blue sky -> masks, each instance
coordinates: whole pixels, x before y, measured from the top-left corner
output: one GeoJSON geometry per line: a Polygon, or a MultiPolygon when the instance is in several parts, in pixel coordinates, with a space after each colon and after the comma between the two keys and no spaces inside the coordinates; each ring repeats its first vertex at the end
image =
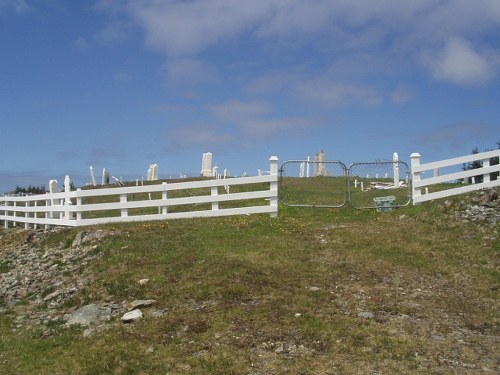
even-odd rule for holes
{"type": "Polygon", "coordinates": [[[477,146],[480,150],[496,148],[500,135],[500,0],[356,0],[97,0],[0,0],[0,192],[10,191],[17,185],[47,185],[50,178],[62,181],[68,173],[78,187],[90,181],[89,168],[92,164],[99,175],[105,166],[112,175],[134,180],[146,175],[149,164],[158,162],[160,178],[199,174],[203,152],[212,152],[219,167],[228,169],[233,175],[256,174],[258,168],[267,169],[269,156],[276,155],[281,161],[304,158],[324,149],[329,160],[341,160],[347,163],[391,159],[394,151],[407,163],[412,152],[420,152],[424,162],[465,155],[477,146]]]}

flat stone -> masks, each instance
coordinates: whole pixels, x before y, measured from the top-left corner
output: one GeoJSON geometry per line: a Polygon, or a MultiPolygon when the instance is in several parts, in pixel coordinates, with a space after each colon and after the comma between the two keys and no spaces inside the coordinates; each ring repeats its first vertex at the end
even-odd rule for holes
{"type": "Polygon", "coordinates": [[[155,304],[156,304],[157,301],[155,300],[149,299],[151,300],[135,300],[127,305],[127,307],[129,311],[143,307],[149,307],[155,304]]]}
{"type": "Polygon", "coordinates": [[[68,325],[77,325],[88,326],[92,323],[94,323],[98,321],[102,312],[96,304],[88,304],[90,305],[83,306],[77,309],[70,317],[67,322],[68,325]]]}
{"type": "Polygon", "coordinates": [[[142,319],[143,315],[142,313],[139,309],[135,309],[124,314],[121,319],[124,323],[129,323],[137,321],[141,319],[142,319]]]}
{"type": "Polygon", "coordinates": [[[108,307],[101,307],[94,304],[88,304],[90,305],[83,306],[74,311],[70,316],[66,324],[69,325],[77,325],[88,326],[91,324],[96,323],[100,321],[105,321],[111,319],[111,309],[108,307]]]}
{"type": "Polygon", "coordinates": [[[360,312],[359,314],[358,312],[358,317],[366,319],[372,319],[376,316],[371,312],[360,312]]]}
{"type": "Polygon", "coordinates": [[[60,295],[61,293],[61,291],[56,291],[52,293],[51,293],[46,296],[45,296],[43,300],[46,302],[51,300],[60,295]]]}

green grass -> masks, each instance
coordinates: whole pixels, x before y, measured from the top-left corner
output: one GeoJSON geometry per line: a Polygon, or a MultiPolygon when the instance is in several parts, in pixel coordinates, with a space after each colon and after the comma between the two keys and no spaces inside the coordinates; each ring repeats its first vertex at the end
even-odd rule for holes
{"type": "MultiPolygon", "coordinates": [[[[110,328],[86,338],[81,337],[83,329],[65,329],[57,322],[53,323],[53,333],[46,338],[39,329],[16,329],[13,313],[0,314],[0,373],[11,374],[263,374],[452,373],[463,369],[441,365],[440,358],[451,358],[462,352],[460,361],[494,369],[496,349],[488,339],[498,334],[498,235],[488,235],[495,229],[454,221],[433,203],[380,214],[369,210],[280,207],[280,216],[275,219],[262,215],[109,225],[101,227],[118,233],[98,245],[104,255],[91,264],[92,282],[62,308],[71,308],[81,299],[87,302],[117,301],[154,298],[166,314],[155,319],[146,313],[143,321],[127,326],[118,321],[110,322],[110,328]],[[362,318],[360,312],[373,312],[374,319],[362,318]],[[456,241],[464,233],[469,233],[470,240],[456,241]],[[141,287],[137,281],[144,278],[151,280],[141,287]],[[463,332],[459,342],[455,337],[456,332],[463,332]],[[437,335],[444,337],[441,341],[432,338],[437,335]]],[[[78,231],[68,228],[45,241],[44,247],[68,244],[78,231]]]]}

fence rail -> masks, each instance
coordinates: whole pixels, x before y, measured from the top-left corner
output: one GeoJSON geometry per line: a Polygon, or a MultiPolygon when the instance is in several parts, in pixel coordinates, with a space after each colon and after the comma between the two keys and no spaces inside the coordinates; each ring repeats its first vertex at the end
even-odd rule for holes
{"type": "Polygon", "coordinates": [[[86,190],[69,191],[22,197],[8,196],[0,197],[0,219],[6,228],[10,224],[23,223],[25,227],[43,225],[79,226],[119,222],[159,220],[178,218],[223,216],[247,214],[268,213],[274,217],[278,212],[278,157],[270,157],[270,175],[172,183],[165,183],[153,185],[86,190]],[[230,190],[241,190],[235,192],[230,190]]]}
{"type": "Polygon", "coordinates": [[[491,187],[500,186],[500,180],[497,175],[500,171],[500,164],[491,165],[491,160],[500,158],[500,150],[494,150],[440,161],[421,164],[421,156],[418,152],[411,155],[412,177],[412,195],[414,204],[432,200],[451,196],[491,187]],[[441,175],[440,171],[444,168],[454,167],[474,162],[480,162],[481,168],[470,169],[459,172],[455,172],[441,175]],[[431,186],[435,188],[437,184],[442,184],[447,182],[454,183],[446,189],[440,187],[439,191],[427,192],[431,186]],[[424,173],[430,171],[434,171],[434,177],[424,178],[424,173]],[[470,179],[474,182],[471,184],[459,184],[460,182],[465,183],[470,179]],[[422,194],[422,189],[424,189],[425,194],[422,194]]]}

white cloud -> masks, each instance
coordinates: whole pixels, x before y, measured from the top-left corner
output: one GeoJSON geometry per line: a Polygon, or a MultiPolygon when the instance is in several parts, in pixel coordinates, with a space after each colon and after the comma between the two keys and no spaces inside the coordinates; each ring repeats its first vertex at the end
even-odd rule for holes
{"type": "Polygon", "coordinates": [[[408,102],[413,97],[413,93],[411,89],[407,86],[403,84],[399,84],[391,94],[391,100],[393,104],[403,104],[408,102]]]}
{"type": "MultiPolygon", "coordinates": [[[[99,0],[95,8],[110,14],[111,21],[100,37],[109,40],[122,36],[130,22],[144,32],[144,39],[149,46],[165,54],[169,64],[178,64],[184,59],[210,59],[210,49],[223,47],[230,63],[231,52],[243,41],[257,48],[256,53],[275,52],[274,58],[282,51],[298,64],[308,64],[317,71],[317,61],[329,61],[329,65],[336,68],[337,77],[344,77],[343,82],[349,83],[329,89],[321,88],[317,94],[324,103],[349,102],[348,98],[361,98],[364,103],[378,104],[379,98],[366,85],[353,83],[350,77],[384,75],[413,70],[420,64],[424,64],[433,77],[452,83],[470,85],[487,82],[496,76],[496,66],[487,60],[486,50],[490,50],[489,54],[499,55],[500,49],[488,35],[495,35],[500,25],[500,0],[424,0],[405,2],[398,0],[252,0],[142,0],[125,0],[119,1],[99,0]],[[483,40],[484,45],[471,47],[466,41],[483,40]],[[423,51],[435,51],[426,54],[427,58],[422,59],[423,51]],[[304,56],[310,56],[310,61],[304,62],[304,56]],[[444,50],[438,50],[444,44],[444,50]]],[[[186,67],[172,66],[169,70],[169,74],[186,67]]]]}
{"type": "Polygon", "coordinates": [[[11,12],[17,13],[18,14],[22,14],[27,13],[33,11],[33,8],[27,1],[23,0],[0,0],[0,15],[4,13],[11,12]]]}
{"type": "Polygon", "coordinates": [[[90,45],[86,39],[87,38],[81,37],[80,37],[76,39],[74,43],[75,46],[78,50],[83,51],[88,50],[90,47],[90,45]]]}
{"type": "Polygon", "coordinates": [[[222,103],[210,105],[208,107],[209,111],[220,121],[237,123],[242,121],[246,121],[253,118],[271,114],[273,110],[272,106],[268,103],[264,102],[244,102],[231,100],[222,103]]]}
{"type": "Polygon", "coordinates": [[[174,128],[170,130],[168,135],[170,140],[171,147],[184,147],[189,146],[193,147],[206,146],[217,147],[221,145],[234,143],[236,139],[234,135],[227,132],[223,131],[217,126],[208,123],[206,124],[190,124],[174,128]]]}
{"type": "Polygon", "coordinates": [[[174,85],[188,86],[192,86],[217,80],[218,76],[216,70],[207,63],[199,59],[181,58],[183,59],[177,59],[170,61],[167,65],[167,74],[169,82],[174,85]]]}
{"type": "Polygon", "coordinates": [[[232,100],[209,106],[208,109],[219,123],[228,124],[234,127],[237,133],[246,138],[255,139],[265,136],[273,135],[285,131],[289,134],[291,132],[299,132],[317,124],[317,120],[301,118],[278,118],[273,107],[268,102],[244,102],[232,100]]]}
{"type": "Polygon", "coordinates": [[[383,97],[376,89],[366,86],[352,84],[338,83],[333,81],[314,80],[300,82],[296,87],[296,95],[308,101],[321,103],[325,106],[330,108],[335,107],[353,104],[360,104],[368,106],[378,106],[383,104],[383,97]]]}
{"type": "Polygon", "coordinates": [[[495,72],[495,68],[488,56],[477,52],[470,43],[461,38],[451,38],[446,43],[443,49],[437,53],[424,56],[424,62],[429,68],[434,78],[462,85],[478,85],[489,81],[493,76],[495,72]]]}

